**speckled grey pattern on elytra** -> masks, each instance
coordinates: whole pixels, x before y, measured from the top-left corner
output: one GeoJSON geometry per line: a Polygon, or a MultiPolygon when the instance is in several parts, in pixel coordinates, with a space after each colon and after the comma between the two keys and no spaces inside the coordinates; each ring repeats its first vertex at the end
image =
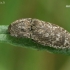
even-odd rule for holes
{"type": "Polygon", "coordinates": [[[70,33],[63,28],[57,25],[51,23],[36,19],[28,18],[24,18],[26,19],[21,19],[17,20],[11,24],[9,26],[8,31],[9,31],[11,36],[19,37],[23,37],[30,38],[37,42],[37,43],[41,44],[45,46],[49,46],[57,49],[59,48],[60,49],[67,49],[65,48],[69,49],[70,47],[70,33]]]}

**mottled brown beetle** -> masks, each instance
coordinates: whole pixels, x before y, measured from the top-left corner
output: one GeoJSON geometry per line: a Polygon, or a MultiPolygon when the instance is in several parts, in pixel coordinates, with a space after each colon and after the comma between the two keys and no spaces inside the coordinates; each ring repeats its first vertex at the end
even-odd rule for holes
{"type": "Polygon", "coordinates": [[[65,48],[69,49],[70,47],[70,33],[63,28],[57,25],[51,23],[36,19],[28,18],[24,18],[26,19],[21,19],[17,20],[11,24],[9,26],[8,30],[11,36],[18,37],[23,37],[30,38],[37,42],[37,43],[41,44],[45,46],[49,46],[57,49],[65,49],[65,48]]]}

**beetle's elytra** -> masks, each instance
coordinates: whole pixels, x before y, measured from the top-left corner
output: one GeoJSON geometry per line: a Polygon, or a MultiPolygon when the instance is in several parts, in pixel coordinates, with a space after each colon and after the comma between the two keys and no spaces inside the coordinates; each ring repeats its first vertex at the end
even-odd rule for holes
{"type": "Polygon", "coordinates": [[[69,49],[70,47],[70,33],[63,28],[57,25],[51,23],[36,19],[28,18],[24,18],[26,19],[21,19],[17,20],[9,25],[8,30],[11,36],[19,37],[23,37],[30,38],[37,42],[38,43],[43,45],[52,47],[58,49],[65,49],[65,48],[69,49]]]}

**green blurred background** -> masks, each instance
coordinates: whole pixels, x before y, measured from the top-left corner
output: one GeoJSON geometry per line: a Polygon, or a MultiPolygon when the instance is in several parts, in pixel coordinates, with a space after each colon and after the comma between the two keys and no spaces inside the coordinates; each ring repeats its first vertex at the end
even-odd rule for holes
{"type": "MultiPolygon", "coordinates": [[[[8,25],[12,22],[18,19],[23,18],[30,18],[28,17],[40,19],[45,21],[57,24],[60,26],[61,26],[70,32],[70,7],[68,8],[67,9],[66,5],[70,5],[70,0],[0,0],[0,21],[0,25],[8,25]],[[1,4],[2,1],[3,4],[1,4]]],[[[8,44],[2,43],[0,43],[0,70],[70,70],[70,56],[67,55],[57,54],[50,53],[46,51],[35,50],[27,48],[16,47],[8,44]]]]}

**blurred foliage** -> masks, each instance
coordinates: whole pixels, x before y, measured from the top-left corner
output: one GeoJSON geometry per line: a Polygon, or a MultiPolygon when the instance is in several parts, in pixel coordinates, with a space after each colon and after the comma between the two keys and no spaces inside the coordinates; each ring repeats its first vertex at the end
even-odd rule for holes
{"type": "MultiPolygon", "coordinates": [[[[9,25],[9,24],[17,19],[24,18],[28,18],[28,17],[40,19],[48,22],[48,21],[59,25],[63,27],[70,32],[70,8],[66,8],[66,5],[70,5],[70,0],[5,0],[3,1],[5,1],[5,4],[0,4],[0,25],[9,25]]],[[[0,70],[70,70],[70,57],[66,55],[57,54],[53,54],[46,51],[41,51],[35,50],[24,48],[18,47],[14,47],[14,46],[3,43],[0,43],[0,70]]],[[[1,0],[0,1],[1,3],[3,0],[1,0]]]]}

